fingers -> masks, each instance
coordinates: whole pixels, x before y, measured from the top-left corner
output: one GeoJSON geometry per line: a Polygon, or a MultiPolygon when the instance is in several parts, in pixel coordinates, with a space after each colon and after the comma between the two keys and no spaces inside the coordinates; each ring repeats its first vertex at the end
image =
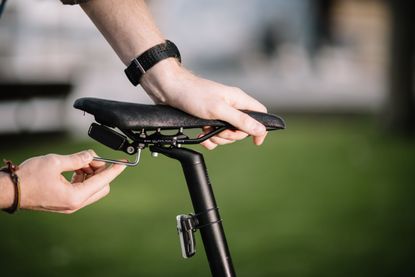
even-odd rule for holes
{"type": "MultiPolygon", "coordinates": [[[[92,169],[96,170],[105,166],[106,166],[106,163],[102,161],[98,161],[94,160],[89,164],[92,169]]],[[[94,151],[90,150],[88,151],[92,152],[91,151],[95,154],[92,155],[95,157],[97,156],[94,151]]]]}
{"type": "Polygon", "coordinates": [[[208,150],[212,150],[218,146],[218,145],[222,145],[229,144],[234,142],[236,142],[232,140],[228,140],[217,137],[213,137],[201,143],[201,145],[208,149],[208,150]]]}
{"type": "MultiPolygon", "coordinates": [[[[92,175],[106,166],[106,162],[91,160],[88,164],[84,165],[80,168],[71,169],[75,171],[75,173],[72,177],[72,183],[85,181],[85,175],[92,175]]],[[[97,156],[93,150],[87,150],[89,151],[84,151],[74,154],[65,156],[61,155],[56,155],[60,161],[62,167],[64,167],[61,171],[67,171],[71,170],[70,167],[76,167],[83,162],[77,163],[80,159],[78,158],[86,153],[85,152],[89,153],[93,157],[97,156]]],[[[87,159],[88,162],[91,159],[87,159]]]]}
{"type": "MultiPolygon", "coordinates": [[[[219,134],[214,137],[217,137],[226,140],[234,141],[237,140],[241,140],[247,137],[247,134],[244,132],[237,130],[226,130],[219,133],[219,134]]],[[[202,128],[203,132],[203,134],[206,134],[210,132],[215,130],[215,128],[208,126],[202,128]]]]}
{"type": "Polygon", "coordinates": [[[259,145],[260,145],[264,142],[265,138],[268,133],[267,131],[263,136],[261,136],[253,137],[253,140],[254,144],[259,145]]]}
{"type": "MultiPolygon", "coordinates": [[[[227,99],[231,106],[239,110],[247,110],[261,112],[266,113],[267,111],[266,107],[258,101],[247,94],[238,88],[234,88],[234,94],[229,94],[227,99]]],[[[230,123],[239,129],[244,131],[249,134],[253,136],[253,140],[256,145],[262,144],[267,134],[265,126],[264,126],[255,120],[250,120],[243,116],[239,119],[240,125],[237,123],[233,123],[229,121],[230,123]],[[263,127],[258,127],[256,124],[259,124],[263,127]],[[247,126],[242,128],[242,125],[247,126]],[[250,133],[249,129],[253,130],[250,133]]],[[[234,113],[235,120],[238,120],[236,113],[234,113]]]]}
{"type": "MultiPolygon", "coordinates": [[[[247,137],[247,134],[241,131],[237,130],[225,130],[217,135],[201,143],[201,145],[210,150],[214,149],[215,148],[219,145],[223,145],[232,143],[238,140],[241,140],[247,137]]],[[[202,137],[204,133],[205,134],[210,132],[215,128],[211,127],[204,127],[203,130],[203,134],[201,134],[197,137],[202,137]]]]}
{"type": "Polygon", "coordinates": [[[85,177],[85,173],[81,170],[76,170],[74,174],[72,176],[71,183],[80,183],[84,181],[85,177]]]}
{"type": "Polygon", "coordinates": [[[250,135],[255,136],[264,136],[266,132],[266,128],[260,123],[248,115],[230,106],[222,106],[222,108],[218,110],[218,114],[217,118],[223,118],[223,120],[229,123],[238,129],[250,135]]]}
{"type": "Polygon", "coordinates": [[[240,110],[247,110],[261,112],[265,113],[267,112],[267,108],[261,103],[247,94],[241,90],[237,88],[236,87],[236,92],[237,90],[238,94],[236,97],[232,97],[229,101],[231,105],[232,106],[240,110]]]}
{"type": "Polygon", "coordinates": [[[218,145],[214,143],[210,140],[207,140],[203,142],[200,144],[209,150],[211,150],[215,149],[218,145]]]}
{"type": "Polygon", "coordinates": [[[100,190],[91,196],[83,203],[81,208],[82,208],[96,202],[101,199],[108,195],[110,191],[110,185],[108,184],[105,186],[100,190]]]}
{"type": "Polygon", "coordinates": [[[257,145],[261,145],[264,141],[267,134],[266,127],[247,114],[239,110],[249,110],[261,112],[267,112],[266,107],[256,100],[252,98],[239,89],[235,89],[236,94],[229,94],[226,100],[227,104],[221,105],[217,105],[217,107],[212,113],[214,118],[218,118],[229,123],[239,130],[238,132],[228,130],[226,133],[224,132],[219,135],[214,137],[202,144],[205,147],[209,149],[213,149],[218,145],[228,144],[236,140],[240,140],[249,135],[253,136],[253,142],[257,145]]]}
{"type": "Polygon", "coordinates": [[[233,141],[240,140],[241,140],[247,137],[248,135],[244,132],[237,130],[226,130],[217,135],[217,136],[224,139],[233,141]]]}
{"type": "Polygon", "coordinates": [[[50,160],[52,161],[54,165],[58,166],[60,170],[65,171],[73,171],[79,169],[88,167],[89,165],[93,160],[93,156],[92,151],[84,151],[69,155],[58,155],[54,154],[49,156],[50,160]]]}
{"type": "Polygon", "coordinates": [[[210,138],[210,141],[218,145],[222,145],[229,144],[235,142],[234,140],[230,140],[224,139],[218,136],[213,136],[215,137],[210,138]]]}
{"type": "MultiPolygon", "coordinates": [[[[74,171],[77,172],[79,174],[85,173],[86,174],[91,175],[95,173],[106,166],[106,163],[102,161],[96,161],[94,160],[86,166],[80,169],[74,171]]],[[[94,153],[92,150],[88,150],[91,151],[94,153]]],[[[97,155],[92,155],[95,156],[97,155]]]]}
{"type": "MultiPolygon", "coordinates": [[[[256,145],[260,145],[264,142],[267,132],[265,126],[260,123],[245,113],[235,109],[231,108],[227,108],[223,113],[230,119],[224,119],[238,129],[248,134],[253,136],[253,141],[256,145]]],[[[241,138],[242,139],[242,135],[241,138]]]]}
{"type": "Polygon", "coordinates": [[[106,196],[110,191],[110,182],[122,172],[126,167],[122,165],[113,165],[109,167],[105,167],[105,163],[100,162],[92,165],[91,167],[97,166],[97,168],[92,175],[85,172],[84,168],[82,169],[76,170],[72,178],[71,192],[71,196],[69,199],[69,204],[67,208],[56,212],[70,214],[84,207],[93,203],[106,196]]]}
{"type": "Polygon", "coordinates": [[[115,164],[106,168],[85,180],[77,186],[83,198],[86,199],[90,197],[94,194],[101,190],[121,173],[121,172],[127,167],[123,165],[115,164]]]}
{"type": "Polygon", "coordinates": [[[100,164],[104,164],[103,165],[95,169],[92,169],[92,166],[87,168],[84,168],[76,170],[72,177],[71,183],[80,183],[84,181],[95,174],[96,174],[104,170],[105,170],[106,166],[105,162],[99,162],[100,164]]]}

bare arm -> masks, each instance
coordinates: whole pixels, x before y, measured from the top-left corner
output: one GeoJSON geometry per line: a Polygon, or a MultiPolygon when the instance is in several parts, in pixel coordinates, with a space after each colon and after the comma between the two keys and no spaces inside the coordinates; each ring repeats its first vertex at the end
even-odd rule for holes
{"type": "MultiPolygon", "coordinates": [[[[198,77],[180,65],[174,58],[169,58],[158,63],[145,73],[141,80],[142,87],[156,103],[163,103],[180,109],[199,117],[209,119],[220,119],[228,122],[242,131],[226,131],[205,142],[204,146],[210,149],[214,148],[219,144],[226,144],[250,135],[254,136],[254,142],[258,145],[262,143],[266,135],[265,127],[237,109],[242,109],[266,112],[266,108],[260,103],[238,88],[228,86],[198,77]]],[[[151,47],[164,41],[165,39],[155,24],[144,0],[91,0],[81,6],[107,40],[124,64],[128,65],[132,59],[151,47]]]]}
{"type": "Polygon", "coordinates": [[[81,5],[86,14],[90,17],[93,22],[109,43],[125,65],[128,65],[132,59],[149,48],[164,41],[165,40],[161,33],[156,26],[149,12],[145,1],[127,0],[120,1],[114,0],[91,0],[86,3],[81,5]]]}

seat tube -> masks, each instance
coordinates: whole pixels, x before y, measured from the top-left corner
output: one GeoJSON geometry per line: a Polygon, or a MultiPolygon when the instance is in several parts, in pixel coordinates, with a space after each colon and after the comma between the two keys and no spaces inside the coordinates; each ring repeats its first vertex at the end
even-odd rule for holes
{"type": "Polygon", "coordinates": [[[200,214],[204,215],[202,220],[209,223],[201,222],[200,230],[202,239],[212,275],[216,277],[227,277],[236,276],[226,239],[223,227],[212,188],[209,179],[203,156],[202,154],[192,150],[184,148],[168,148],[152,146],[151,151],[160,153],[172,158],[179,160],[182,166],[190,195],[194,209],[196,215],[200,214]]]}

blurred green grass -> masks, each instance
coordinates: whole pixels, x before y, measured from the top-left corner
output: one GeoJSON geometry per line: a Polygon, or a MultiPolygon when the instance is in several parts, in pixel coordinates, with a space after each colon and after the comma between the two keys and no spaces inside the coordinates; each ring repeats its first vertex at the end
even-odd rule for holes
{"type": "MultiPolygon", "coordinates": [[[[224,222],[225,229],[235,265],[239,276],[415,276],[413,253],[415,245],[415,209],[414,194],[415,146],[413,142],[376,134],[372,121],[367,119],[309,119],[292,117],[287,119],[289,129],[270,134],[265,144],[259,148],[251,144],[249,140],[222,147],[210,152],[196,148],[203,151],[224,222]]],[[[0,217],[0,276],[210,276],[202,245],[198,237],[198,254],[188,261],[181,258],[175,226],[175,215],[192,211],[183,175],[179,163],[161,156],[153,160],[146,151],[139,166],[128,170],[113,183],[111,194],[100,202],[71,215],[63,215],[25,211],[12,216],[2,213],[0,217]]],[[[47,141],[2,150],[2,155],[17,162],[22,161],[29,156],[53,152],[63,154],[93,147],[101,156],[114,156],[112,152],[90,140],[52,139],[47,141]]]]}

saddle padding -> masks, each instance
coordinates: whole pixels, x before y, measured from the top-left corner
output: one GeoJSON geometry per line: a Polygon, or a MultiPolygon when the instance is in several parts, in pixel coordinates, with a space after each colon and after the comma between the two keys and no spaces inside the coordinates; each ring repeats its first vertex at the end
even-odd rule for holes
{"type": "MultiPolygon", "coordinates": [[[[103,99],[86,97],[78,99],[74,102],[74,107],[93,115],[97,122],[110,127],[122,129],[137,130],[145,129],[148,130],[154,130],[158,128],[165,129],[176,129],[182,127],[186,129],[195,128],[200,128],[206,126],[219,127],[232,126],[224,121],[216,120],[208,120],[199,118],[188,114],[182,111],[166,105],[149,105],[116,101],[103,99]]],[[[275,115],[249,111],[243,111],[266,126],[268,130],[285,129],[285,124],[283,119],[275,115]]]]}

